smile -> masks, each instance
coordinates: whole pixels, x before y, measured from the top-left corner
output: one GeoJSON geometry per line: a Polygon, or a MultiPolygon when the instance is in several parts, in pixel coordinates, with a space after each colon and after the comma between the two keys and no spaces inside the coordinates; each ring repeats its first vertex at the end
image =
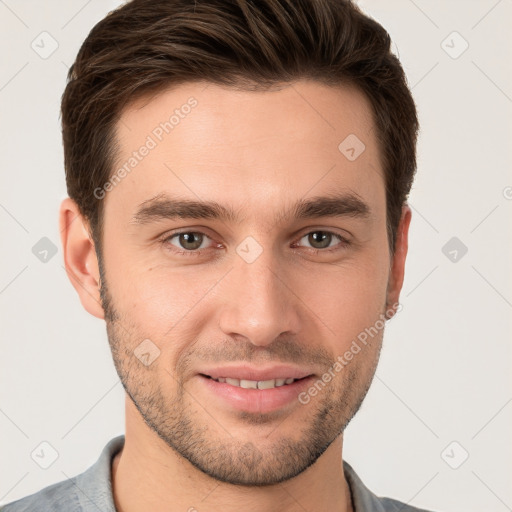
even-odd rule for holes
{"type": "Polygon", "coordinates": [[[287,378],[281,378],[266,380],[255,381],[255,380],[238,379],[225,377],[220,377],[216,379],[212,379],[220,383],[226,383],[232,386],[238,387],[246,389],[270,389],[290,384],[301,379],[287,378]]]}

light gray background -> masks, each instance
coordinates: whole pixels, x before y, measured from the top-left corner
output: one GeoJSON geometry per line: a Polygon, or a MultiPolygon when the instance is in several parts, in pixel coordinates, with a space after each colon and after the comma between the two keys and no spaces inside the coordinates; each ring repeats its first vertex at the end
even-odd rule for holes
{"type": "MultiPolygon", "coordinates": [[[[512,242],[512,203],[511,148],[512,76],[510,64],[512,1],[363,0],[359,5],[389,30],[412,87],[421,121],[417,178],[410,197],[413,213],[406,276],[401,299],[404,309],[387,325],[381,362],[372,387],[361,410],[346,431],[344,455],[374,493],[391,496],[417,506],[444,511],[512,511],[512,393],[511,380],[512,242]],[[441,250],[455,236],[469,249],[453,263],[441,250]],[[457,469],[450,468],[460,462],[467,451],[469,458],[457,469]],[[469,49],[454,59],[466,40],[469,49]]],[[[85,470],[96,460],[107,441],[124,431],[124,394],[111,359],[104,323],[85,313],[64,271],[57,219],[59,202],[66,196],[59,116],[60,101],[67,71],[88,31],[120,1],[47,1],[0,0],[0,30],[2,61],[0,72],[1,162],[0,220],[2,231],[0,302],[2,332],[0,418],[0,503],[9,502],[85,470]],[[49,469],[42,469],[30,456],[46,440],[59,454],[49,469]],[[59,251],[44,264],[31,250],[45,236],[57,246],[59,251]],[[31,48],[32,41],[49,50],[49,40],[40,41],[45,30],[59,43],[56,51],[44,60],[31,48]]]]}

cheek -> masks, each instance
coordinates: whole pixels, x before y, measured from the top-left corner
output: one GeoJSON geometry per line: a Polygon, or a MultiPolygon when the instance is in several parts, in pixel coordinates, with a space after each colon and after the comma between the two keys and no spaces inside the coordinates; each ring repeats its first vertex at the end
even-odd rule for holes
{"type": "Polygon", "coordinates": [[[335,271],[314,274],[310,273],[307,277],[302,277],[303,289],[301,296],[307,297],[306,303],[320,318],[324,325],[323,329],[326,336],[332,340],[333,350],[337,353],[342,352],[358,334],[374,324],[383,312],[385,308],[386,291],[388,276],[388,261],[384,258],[368,251],[366,256],[337,266],[335,271]]]}
{"type": "Polygon", "coordinates": [[[191,266],[187,271],[156,267],[145,267],[142,263],[139,268],[131,267],[135,269],[130,275],[120,278],[120,285],[116,290],[120,312],[143,333],[149,338],[153,337],[163,350],[168,344],[168,340],[190,339],[200,327],[200,319],[198,315],[202,308],[203,301],[207,302],[207,295],[219,278],[211,272],[200,272],[194,271],[191,266]],[[184,337],[184,330],[193,331],[184,337]]]}

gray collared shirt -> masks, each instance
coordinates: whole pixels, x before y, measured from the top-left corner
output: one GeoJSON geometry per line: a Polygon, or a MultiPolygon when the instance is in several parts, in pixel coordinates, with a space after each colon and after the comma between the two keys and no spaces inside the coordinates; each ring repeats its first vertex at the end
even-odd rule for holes
{"type": "MultiPolygon", "coordinates": [[[[0,512],[116,512],[112,490],[111,465],[113,457],[121,450],[124,445],[125,435],[120,435],[110,440],[101,453],[97,461],[86,471],[70,479],[48,486],[37,492],[1,507],[0,512]]],[[[345,475],[350,487],[355,512],[428,512],[389,498],[378,497],[365,486],[350,465],[345,460],[343,463],[345,475]]]]}

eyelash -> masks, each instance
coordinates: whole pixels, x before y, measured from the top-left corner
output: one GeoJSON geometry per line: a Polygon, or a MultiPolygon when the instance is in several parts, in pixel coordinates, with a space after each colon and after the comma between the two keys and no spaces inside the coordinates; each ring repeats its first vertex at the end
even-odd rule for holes
{"type": "MultiPolygon", "coordinates": [[[[168,245],[172,246],[171,252],[178,255],[184,255],[189,257],[202,256],[204,252],[210,248],[198,250],[179,250],[175,245],[170,244],[170,240],[182,234],[199,234],[211,240],[209,236],[200,231],[184,230],[169,234],[167,234],[159,240],[167,249],[168,245]]],[[[323,253],[331,253],[340,250],[346,249],[350,244],[350,243],[347,239],[336,233],[331,231],[318,229],[307,232],[298,239],[300,240],[311,233],[320,233],[329,234],[339,239],[340,243],[339,245],[332,248],[321,249],[317,249],[309,247],[306,247],[310,253],[316,254],[323,253]]]]}

